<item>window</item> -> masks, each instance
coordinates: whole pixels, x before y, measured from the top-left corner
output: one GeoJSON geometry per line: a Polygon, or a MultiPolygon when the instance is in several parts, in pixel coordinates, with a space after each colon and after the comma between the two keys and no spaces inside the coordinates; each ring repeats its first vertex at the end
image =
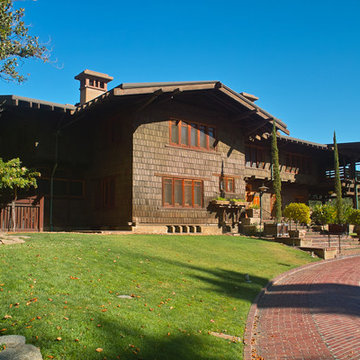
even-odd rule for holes
{"type": "Polygon", "coordinates": [[[225,191],[228,192],[235,192],[235,179],[232,177],[226,177],[224,178],[225,182],[225,191]]]}
{"type": "Polygon", "coordinates": [[[176,178],[163,178],[163,206],[168,207],[203,207],[203,182],[200,180],[196,180],[176,178]]]}
{"type": "Polygon", "coordinates": [[[185,147],[201,149],[210,150],[214,150],[215,146],[215,128],[213,127],[195,123],[189,123],[182,121],[171,120],[170,123],[170,143],[185,147]]]}
{"type": "Polygon", "coordinates": [[[98,209],[110,209],[115,207],[115,177],[105,177],[107,178],[100,179],[97,181],[96,190],[95,207],[98,209]]]}
{"type": "Polygon", "coordinates": [[[220,176],[219,181],[219,189],[221,193],[223,191],[232,193],[235,192],[235,179],[234,177],[224,176],[220,176]]]}
{"type": "Polygon", "coordinates": [[[266,160],[265,153],[265,149],[261,147],[257,146],[250,145],[245,147],[245,163],[246,167],[260,168],[263,169],[265,168],[265,158],[266,160]]]}

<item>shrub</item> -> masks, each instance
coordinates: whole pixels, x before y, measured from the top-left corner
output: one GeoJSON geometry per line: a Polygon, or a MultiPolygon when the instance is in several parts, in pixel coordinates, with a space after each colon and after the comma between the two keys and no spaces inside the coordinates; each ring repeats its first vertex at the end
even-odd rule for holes
{"type": "Polygon", "coordinates": [[[312,221],[316,224],[322,225],[335,223],[336,217],[336,207],[331,204],[322,204],[320,205],[315,205],[312,210],[311,217],[312,221]]]}
{"type": "Polygon", "coordinates": [[[235,202],[245,202],[245,200],[240,198],[233,198],[231,199],[230,200],[230,201],[235,202]]]}
{"type": "Polygon", "coordinates": [[[327,224],[332,224],[339,223],[344,224],[351,223],[350,221],[351,215],[354,210],[352,209],[351,205],[342,202],[341,208],[342,207],[341,215],[339,218],[336,205],[330,203],[319,205],[315,205],[312,209],[311,219],[314,223],[322,225],[327,224]]]}
{"type": "Polygon", "coordinates": [[[284,216],[289,219],[294,221],[295,223],[299,223],[308,224],[311,222],[310,215],[310,209],[306,204],[300,203],[291,203],[285,207],[284,212],[284,216]]]}
{"type": "Polygon", "coordinates": [[[358,209],[353,209],[349,215],[348,218],[348,223],[354,225],[360,225],[360,210],[358,209]]]}

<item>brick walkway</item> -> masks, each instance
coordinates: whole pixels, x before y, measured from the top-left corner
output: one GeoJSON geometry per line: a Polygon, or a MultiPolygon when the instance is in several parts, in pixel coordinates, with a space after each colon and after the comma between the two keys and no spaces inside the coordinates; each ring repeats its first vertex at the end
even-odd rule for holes
{"type": "Polygon", "coordinates": [[[282,359],[303,360],[360,359],[360,256],[324,261],[287,272],[274,280],[273,284],[262,293],[252,307],[249,314],[245,339],[244,360],[263,359],[267,360],[282,359]]]}

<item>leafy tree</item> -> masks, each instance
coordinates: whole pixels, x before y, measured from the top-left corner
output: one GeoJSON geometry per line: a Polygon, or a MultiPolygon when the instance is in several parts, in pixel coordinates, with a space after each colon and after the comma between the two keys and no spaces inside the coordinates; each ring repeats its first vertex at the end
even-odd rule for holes
{"type": "Polygon", "coordinates": [[[342,196],[341,185],[339,167],[339,159],[338,150],[335,131],[334,130],[334,135],[333,139],[334,143],[334,164],[335,176],[334,180],[335,182],[334,184],[336,196],[336,220],[337,224],[342,224],[344,219],[343,218],[343,213],[342,196]]]}
{"type": "Polygon", "coordinates": [[[19,64],[19,60],[30,58],[36,58],[46,61],[49,59],[48,52],[45,46],[40,45],[38,37],[32,36],[28,33],[29,28],[25,24],[23,20],[24,12],[24,8],[14,9],[13,0],[0,0],[0,78],[1,78],[7,81],[16,81],[20,83],[25,80],[24,76],[20,75],[17,70],[19,64]]]}
{"type": "Polygon", "coordinates": [[[281,182],[279,166],[279,156],[277,144],[275,121],[273,122],[272,139],[271,143],[272,159],[273,182],[276,200],[275,201],[275,218],[277,222],[280,222],[282,217],[282,210],[281,187],[281,182]]]}
{"type": "Polygon", "coordinates": [[[21,162],[19,158],[15,158],[5,162],[0,158],[0,193],[8,192],[11,194],[12,200],[12,225],[14,232],[16,227],[16,222],[15,203],[17,199],[19,189],[28,189],[32,187],[36,188],[37,186],[36,178],[40,176],[40,172],[32,171],[23,166],[21,166],[21,162]]]}
{"type": "Polygon", "coordinates": [[[302,203],[291,203],[285,207],[284,212],[284,216],[289,219],[294,221],[297,225],[298,223],[305,224],[310,224],[311,221],[310,216],[310,209],[306,204],[302,203]]]}

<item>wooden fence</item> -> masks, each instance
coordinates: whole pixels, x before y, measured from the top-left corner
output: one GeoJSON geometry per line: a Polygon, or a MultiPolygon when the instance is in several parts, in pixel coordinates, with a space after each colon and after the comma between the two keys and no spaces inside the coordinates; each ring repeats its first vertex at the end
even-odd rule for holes
{"type": "MultiPolygon", "coordinates": [[[[44,199],[35,200],[34,198],[29,198],[23,199],[17,201],[15,205],[16,221],[16,225],[15,232],[36,232],[43,231],[44,215],[44,199]]],[[[0,209],[0,231],[12,231],[13,229],[12,223],[11,204],[8,205],[0,209]]]]}

